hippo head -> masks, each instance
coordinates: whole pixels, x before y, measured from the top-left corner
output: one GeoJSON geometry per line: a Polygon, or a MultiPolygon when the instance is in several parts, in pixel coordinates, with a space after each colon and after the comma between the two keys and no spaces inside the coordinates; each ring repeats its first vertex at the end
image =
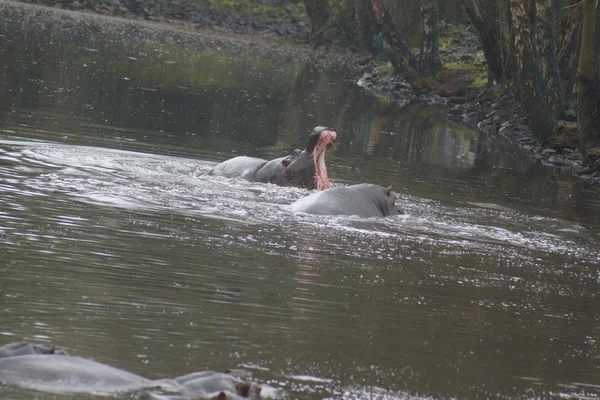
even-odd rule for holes
{"type": "Polygon", "coordinates": [[[405,213],[397,207],[395,203],[396,199],[396,195],[392,190],[391,186],[384,189],[385,200],[385,204],[380,204],[381,210],[384,216],[393,215],[401,215],[405,213]]]}
{"type": "Polygon", "coordinates": [[[200,400],[204,399],[209,400],[234,400],[243,398],[251,400],[256,400],[260,399],[261,387],[259,384],[252,382],[245,382],[240,381],[234,383],[235,389],[235,393],[231,392],[222,391],[208,398],[202,397],[196,397],[192,398],[200,400]]]}
{"type": "Polygon", "coordinates": [[[277,184],[284,186],[291,186],[304,187],[311,190],[313,189],[322,190],[332,187],[328,177],[325,159],[326,150],[336,142],[339,136],[338,132],[328,127],[318,126],[313,131],[309,138],[308,144],[305,150],[302,151],[296,150],[293,155],[287,157],[282,161],[285,168],[278,180],[277,184]]]}
{"type": "Polygon", "coordinates": [[[290,155],[283,158],[281,162],[284,167],[288,167],[291,163],[299,157],[303,150],[297,149],[295,149],[293,153],[290,155]]]}

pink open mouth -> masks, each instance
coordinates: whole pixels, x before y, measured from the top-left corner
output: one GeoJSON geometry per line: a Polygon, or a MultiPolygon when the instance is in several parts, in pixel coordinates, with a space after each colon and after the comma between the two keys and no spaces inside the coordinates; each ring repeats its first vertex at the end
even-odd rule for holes
{"type": "Polygon", "coordinates": [[[318,142],[314,147],[312,155],[315,168],[315,174],[314,179],[316,182],[316,186],[317,190],[323,190],[331,187],[331,185],[328,177],[325,159],[326,150],[336,142],[338,138],[338,133],[333,130],[325,129],[320,134],[318,142]]]}

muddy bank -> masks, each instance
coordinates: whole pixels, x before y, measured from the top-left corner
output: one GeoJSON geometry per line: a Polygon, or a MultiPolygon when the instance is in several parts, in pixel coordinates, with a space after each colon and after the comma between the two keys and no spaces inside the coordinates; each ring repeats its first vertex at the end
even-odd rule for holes
{"type": "Polygon", "coordinates": [[[243,3],[235,5],[218,5],[208,0],[198,0],[194,1],[178,0],[171,1],[161,0],[20,0],[25,3],[41,5],[61,9],[95,13],[132,19],[143,19],[156,22],[185,23],[197,28],[208,28],[213,30],[246,34],[271,34],[277,36],[283,36],[301,39],[306,37],[310,31],[310,22],[305,14],[302,2],[292,2],[282,6],[278,0],[264,1],[258,6],[243,3]]]}
{"type": "Polygon", "coordinates": [[[458,104],[449,101],[450,108],[448,112],[448,119],[466,123],[484,132],[490,137],[515,142],[522,148],[526,150],[544,166],[567,170],[585,181],[595,183],[600,183],[600,171],[584,167],[579,149],[578,134],[574,119],[558,121],[558,125],[553,135],[542,143],[530,128],[522,106],[515,101],[511,91],[498,85],[487,89],[474,98],[458,104]]]}
{"type": "MultiPolygon", "coordinates": [[[[118,35],[123,29],[127,29],[129,33],[139,32],[139,27],[143,27],[148,40],[152,40],[152,35],[160,36],[164,30],[169,30],[174,40],[182,43],[195,42],[202,43],[213,46],[219,46],[223,45],[248,51],[255,51],[281,59],[291,61],[311,61],[316,69],[329,68],[345,71],[352,75],[359,76],[364,70],[369,58],[367,54],[361,54],[338,47],[325,47],[315,48],[309,44],[296,42],[276,34],[270,34],[256,30],[251,34],[236,34],[233,30],[225,29],[215,29],[190,23],[180,19],[176,20],[165,18],[167,14],[154,18],[147,18],[140,14],[130,13],[124,13],[117,16],[98,11],[109,2],[105,1],[92,2],[100,4],[96,8],[76,10],[71,6],[66,10],[63,2],[54,0],[40,1],[12,1],[0,0],[0,8],[9,8],[14,11],[21,13],[24,21],[34,24],[41,20],[37,17],[51,17],[75,24],[81,19],[97,22],[101,26],[104,35],[118,35]]],[[[162,2],[147,1],[153,4],[162,2]]]]}

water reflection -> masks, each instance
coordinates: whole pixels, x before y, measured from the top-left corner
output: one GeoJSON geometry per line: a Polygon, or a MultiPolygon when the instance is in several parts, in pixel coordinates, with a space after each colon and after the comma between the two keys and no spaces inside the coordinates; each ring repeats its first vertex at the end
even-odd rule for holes
{"type": "MultiPolygon", "coordinates": [[[[446,121],[444,108],[415,103],[403,109],[365,94],[341,73],[315,67],[317,62],[255,51],[242,44],[111,23],[94,24],[65,15],[60,20],[3,9],[0,80],[0,274],[1,334],[9,341],[19,336],[67,347],[71,352],[153,377],[174,376],[201,369],[251,368],[258,379],[286,386],[294,398],[557,398],[597,394],[598,339],[598,193],[560,172],[543,168],[505,143],[490,141],[465,127],[446,121]],[[323,218],[292,214],[286,206],[306,192],[226,179],[193,176],[194,169],[208,170],[213,162],[240,154],[274,157],[306,144],[306,135],[317,124],[333,125],[342,136],[328,156],[333,184],[362,181],[393,185],[408,215],[391,219],[323,218]]],[[[1,386],[0,394],[29,399],[32,394],[1,386]]]]}

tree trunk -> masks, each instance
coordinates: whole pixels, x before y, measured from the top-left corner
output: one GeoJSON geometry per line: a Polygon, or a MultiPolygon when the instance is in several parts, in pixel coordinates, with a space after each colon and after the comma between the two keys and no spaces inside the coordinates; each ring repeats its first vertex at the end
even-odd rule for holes
{"type": "Polygon", "coordinates": [[[510,0],[500,0],[498,12],[500,32],[500,48],[502,63],[503,81],[512,80],[515,78],[517,69],[516,64],[516,55],[512,15],[510,9],[510,0]]]}
{"type": "Polygon", "coordinates": [[[419,69],[416,57],[410,50],[407,44],[400,35],[398,30],[387,8],[381,0],[370,0],[371,5],[376,24],[383,35],[391,50],[390,58],[392,63],[398,72],[402,73],[409,83],[415,83],[416,79],[419,74],[419,69]]]}
{"type": "Polygon", "coordinates": [[[578,63],[582,20],[581,15],[582,7],[572,6],[581,0],[570,0],[571,5],[565,9],[561,10],[562,12],[557,19],[557,49],[559,68],[563,85],[562,91],[566,96],[570,96],[576,83],[577,63],[578,63]]]}
{"type": "Polygon", "coordinates": [[[439,34],[438,30],[439,16],[439,0],[421,0],[421,48],[419,60],[420,70],[426,74],[432,74],[438,71],[441,67],[441,63],[439,55],[439,34]]]}
{"type": "Polygon", "coordinates": [[[369,49],[372,45],[374,36],[376,33],[374,17],[371,7],[367,2],[369,0],[354,0],[354,17],[356,25],[355,25],[357,40],[360,46],[365,49],[369,49]]]}
{"type": "Polygon", "coordinates": [[[584,0],[583,11],[583,22],[581,44],[578,67],[577,119],[580,141],[580,147],[584,160],[590,161],[589,153],[592,148],[599,146],[600,142],[599,132],[595,129],[594,124],[596,109],[594,87],[594,73],[596,9],[598,4],[598,0],[584,0]]]}
{"type": "Polygon", "coordinates": [[[556,34],[554,10],[554,5],[552,0],[537,0],[535,3],[535,35],[542,74],[547,88],[544,94],[544,100],[549,107],[554,119],[562,115],[563,111],[563,103],[560,90],[561,83],[557,57],[556,40],[556,34]]]}
{"type": "Polygon", "coordinates": [[[533,43],[533,35],[531,23],[532,19],[530,14],[526,12],[523,0],[510,0],[510,9],[513,27],[516,65],[517,70],[516,91],[520,101],[524,105],[525,111],[530,122],[533,132],[540,140],[544,140],[550,136],[556,122],[545,101],[547,90],[542,74],[540,64],[537,58],[537,50],[533,43]]]}
{"type": "Polygon", "coordinates": [[[463,0],[463,4],[473,24],[479,35],[482,45],[487,64],[488,72],[488,84],[492,85],[494,80],[499,83],[502,82],[504,76],[503,72],[501,47],[499,17],[497,9],[497,0],[484,0],[484,12],[479,6],[480,0],[463,0]]]}
{"type": "Polygon", "coordinates": [[[311,21],[311,33],[314,34],[318,32],[325,27],[329,20],[331,16],[331,11],[328,4],[326,0],[303,0],[304,5],[308,16],[311,21]]]}

